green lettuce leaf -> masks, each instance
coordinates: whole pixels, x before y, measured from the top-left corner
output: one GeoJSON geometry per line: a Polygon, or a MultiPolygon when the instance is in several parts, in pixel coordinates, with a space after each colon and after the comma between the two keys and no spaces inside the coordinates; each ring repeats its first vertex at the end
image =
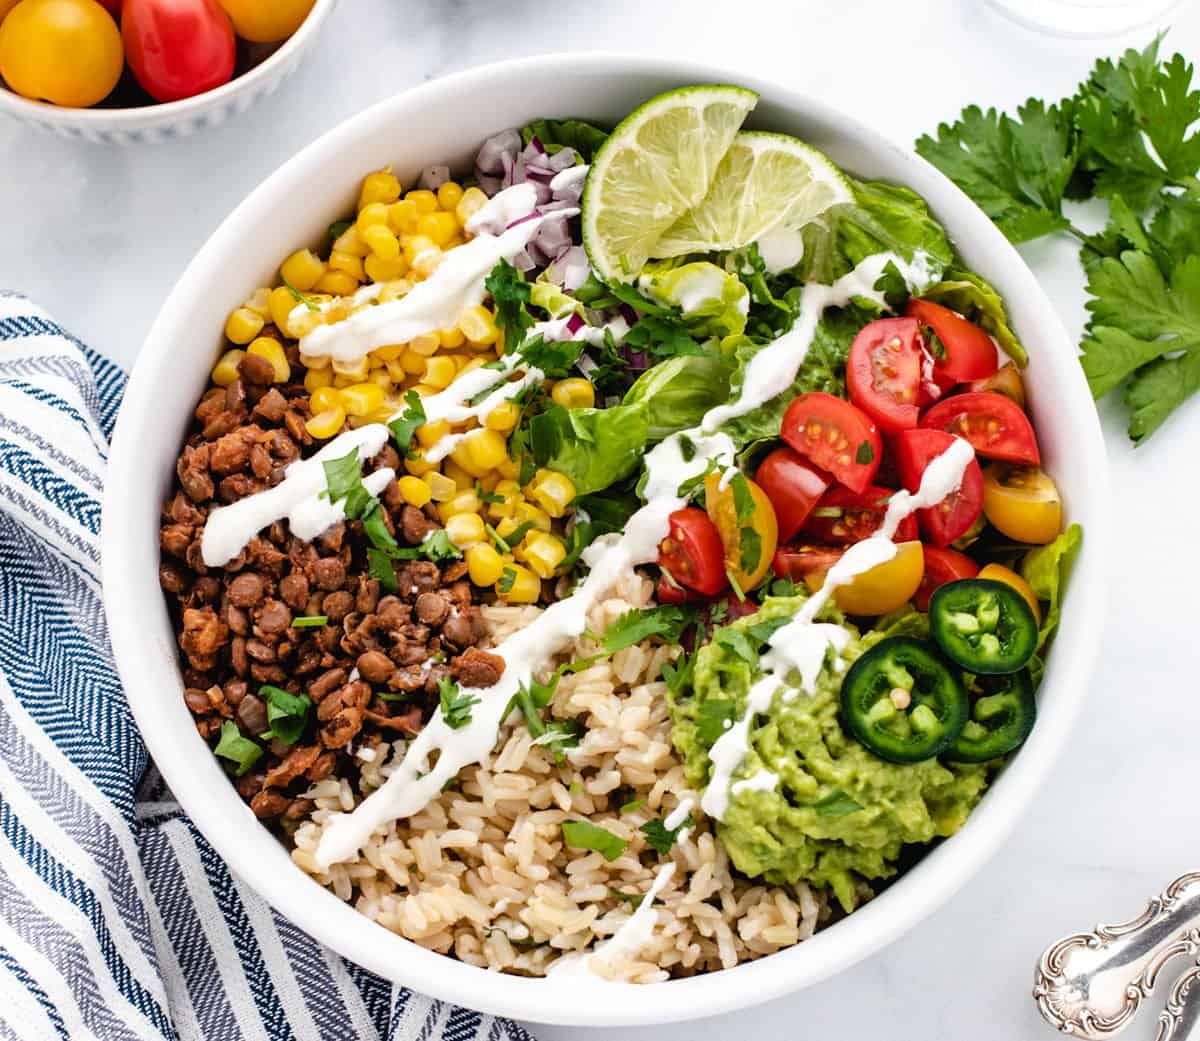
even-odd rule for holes
{"type": "Polygon", "coordinates": [[[583,314],[584,306],[582,302],[567,293],[557,284],[549,280],[544,271],[530,287],[530,304],[544,311],[553,319],[559,319],[573,313],[583,314]]]}
{"type": "Polygon", "coordinates": [[[1056,630],[1060,619],[1062,597],[1071,568],[1081,546],[1083,534],[1080,525],[1073,524],[1052,542],[1028,552],[1021,565],[1021,574],[1039,599],[1048,605],[1039,634],[1038,647],[1040,651],[1056,630]]]}
{"type": "Polygon", "coordinates": [[[639,289],[656,302],[681,309],[684,323],[692,334],[701,338],[712,336],[722,337],[741,334],[745,329],[750,297],[748,289],[736,275],[706,261],[683,263],[675,261],[651,261],[645,266],[639,280],[639,289]]]}
{"type": "Polygon", "coordinates": [[[522,128],[522,139],[526,145],[535,135],[549,154],[554,154],[565,147],[571,147],[580,155],[585,163],[590,162],[595,152],[608,136],[609,132],[583,120],[572,118],[559,120],[542,118],[534,121],[522,128]]]}
{"type": "Polygon", "coordinates": [[[726,359],[716,354],[676,356],[647,370],[636,380],[624,397],[623,406],[641,408],[646,419],[649,440],[656,441],[698,424],[708,410],[725,402],[729,395],[730,364],[726,359]]]}
{"type": "Polygon", "coordinates": [[[1012,331],[1000,296],[993,287],[980,276],[962,269],[952,269],[945,272],[944,279],[921,294],[924,299],[929,299],[958,312],[987,331],[998,343],[1019,368],[1025,368],[1029,356],[1012,331]]]}

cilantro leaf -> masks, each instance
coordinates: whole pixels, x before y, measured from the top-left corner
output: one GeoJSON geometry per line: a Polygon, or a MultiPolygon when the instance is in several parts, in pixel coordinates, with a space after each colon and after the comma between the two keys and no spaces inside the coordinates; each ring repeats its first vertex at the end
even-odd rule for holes
{"type": "Polygon", "coordinates": [[[506,351],[511,352],[521,346],[526,331],[534,322],[527,309],[531,296],[531,289],[523,274],[509,262],[502,259],[495,266],[485,280],[485,289],[491,294],[495,306],[496,324],[504,331],[506,351]]]}
{"type": "Polygon", "coordinates": [[[638,320],[626,335],[624,341],[625,346],[633,350],[646,352],[657,360],[679,355],[704,355],[710,353],[702,344],[696,341],[686,325],[682,321],[648,315],[638,320]]]}
{"type": "Polygon", "coordinates": [[[515,582],[517,575],[516,570],[510,566],[505,566],[500,577],[496,584],[497,591],[501,593],[507,593],[511,591],[515,582]]]}
{"type": "Polygon", "coordinates": [[[662,676],[672,696],[678,698],[686,687],[690,685],[694,671],[696,658],[695,654],[689,655],[685,654],[674,663],[665,663],[662,667],[662,676]]]}
{"type": "Polygon", "coordinates": [[[354,447],[344,456],[336,459],[324,460],[322,463],[327,485],[325,493],[332,504],[342,503],[343,512],[348,519],[357,519],[363,516],[374,499],[363,484],[361,474],[361,463],[358,452],[358,447],[354,447]]]}
{"type": "Polygon", "coordinates": [[[226,720],[222,723],[219,742],[214,749],[214,754],[230,761],[236,766],[235,775],[241,777],[256,763],[263,753],[263,749],[255,742],[241,735],[238,725],[233,720],[226,720]]]}
{"type": "Polygon", "coordinates": [[[570,820],[562,822],[562,832],[566,844],[573,848],[597,851],[608,862],[616,860],[623,854],[627,846],[627,841],[600,827],[585,821],[570,820]]]}
{"type": "Polygon", "coordinates": [[[449,728],[457,730],[469,724],[471,720],[473,706],[479,703],[480,699],[475,695],[464,693],[456,682],[444,675],[438,681],[439,703],[443,719],[449,728]]]}
{"type": "Polygon", "coordinates": [[[368,571],[369,576],[379,581],[383,590],[388,593],[397,593],[399,588],[391,556],[384,551],[376,548],[367,548],[368,571]]]}
{"type": "Polygon", "coordinates": [[[556,379],[566,377],[578,361],[585,345],[584,341],[575,339],[546,341],[542,336],[534,336],[520,346],[519,353],[528,364],[543,371],[548,378],[556,379]]]}
{"type": "Polygon", "coordinates": [[[411,455],[410,448],[416,429],[425,424],[427,418],[421,398],[414,390],[409,390],[405,397],[407,407],[400,415],[389,422],[388,427],[399,449],[403,453],[411,455]]]}
{"type": "Polygon", "coordinates": [[[736,715],[736,702],[731,699],[711,699],[699,702],[695,723],[697,736],[702,743],[711,747],[733,723],[736,715]]]}
{"type": "Polygon", "coordinates": [[[267,717],[270,728],[268,733],[289,745],[294,744],[302,734],[308,719],[308,714],[313,702],[307,694],[294,694],[276,686],[264,685],[260,687],[259,694],[267,703],[267,717]]]}
{"type": "Polygon", "coordinates": [[[689,814],[681,824],[674,828],[668,828],[663,820],[657,819],[648,821],[641,825],[639,829],[645,837],[647,843],[661,856],[667,855],[682,830],[694,826],[694,821],[689,814]]]}
{"type": "Polygon", "coordinates": [[[449,560],[456,560],[462,557],[462,553],[452,542],[444,529],[439,528],[426,535],[418,548],[422,556],[433,562],[441,562],[449,560]]]}
{"type": "Polygon", "coordinates": [[[652,636],[658,636],[668,643],[676,643],[687,625],[693,620],[693,613],[676,606],[659,606],[654,608],[630,609],[616,619],[603,635],[600,641],[606,652],[611,654],[634,645],[652,636]]]}
{"type": "Polygon", "coordinates": [[[833,788],[811,805],[819,816],[843,816],[863,809],[862,805],[845,792],[838,788],[833,788]]]}

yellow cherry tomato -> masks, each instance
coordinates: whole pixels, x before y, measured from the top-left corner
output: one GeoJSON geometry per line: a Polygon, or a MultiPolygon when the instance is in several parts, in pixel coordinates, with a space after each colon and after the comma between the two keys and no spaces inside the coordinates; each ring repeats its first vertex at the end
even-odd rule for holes
{"type": "Polygon", "coordinates": [[[116,86],[123,68],[123,50],[120,32],[111,15],[95,0],[21,0],[0,23],[0,74],[12,90],[25,97],[67,107],[88,107],[104,99],[116,86]]]}
{"type": "Polygon", "coordinates": [[[983,509],[988,521],[1003,534],[1017,541],[1035,544],[1048,544],[1060,533],[1062,526],[1062,502],[1053,480],[1040,468],[997,462],[984,469],[984,492],[983,509]]]}
{"type": "Polygon", "coordinates": [[[236,34],[243,39],[258,43],[268,43],[280,41],[292,35],[305,19],[313,6],[315,0],[218,0],[233,22],[236,34]]]}
{"type": "Polygon", "coordinates": [[[2,22],[5,17],[20,0],[0,0],[0,22],[2,22]]]}
{"type": "Polygon", "coordinates": [[[1041,617],[1041,610],[1039,600],[1030,586],[1019,574],[1000,564],[993,563],[985,566],[979,573],[977,577],[981,579],[987,579],[1000,582],[1010,586],[1018,592],[1031,608],[1036,622],[1040,625],[1041,617]]]}
{"type": "Polygon", "coordinates": [[[778,540],[778,526],[774,510],[765,492],[753,481],[740,474],[721,488],[721,475],[714,473],[705,479],[706,511],[719,531],[724,549],[726,570],[732,581],[744,592],[748,592],[762,581],[770,567],[778,540]]]}
{"type": "MultiPolygon", "coordinates": [[[[924,552],[920,541],[899,543],[893,558],[857,576],[849,583],[834,590],[834,599],[841,610],[850,615],[872,616],[885,614],[899,608],[911,599],[919,587],[924,575],[924,552]]],[[[827,572],[821,570],[806,577],[806,582],[814,593],[823,586],[827,572]]]]}
{"type": "Polygon", "coordinates": [[[1009,398],[1024,410],[1025,406],[1025,393],[1022,379],[1016,366],[1013,362],[1008,362],[997,370],[992,376],[971,382],[968,388],[972,391],[989,391],[999,393],[1009,398]]]}

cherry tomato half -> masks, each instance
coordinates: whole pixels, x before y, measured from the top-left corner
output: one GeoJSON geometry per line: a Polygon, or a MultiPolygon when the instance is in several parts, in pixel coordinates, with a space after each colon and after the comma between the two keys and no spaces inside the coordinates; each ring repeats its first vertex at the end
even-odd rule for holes
{"type": "Polygon", "coordinates": [[[0,26],[0,74],[12,90],[25,97],[67,107],[88,107],[104,99],[117,85],[123,66],[121,35],[111,15],[96,0],[23,0],[7,14],[0,26]]]}
{"type": "Polygon", "coordinates": [[[912,599],[918,610],[927,612],[930,598],[935,590],[948,582],[966,578],[974,578],[979,572],[979,567],[972,558],[956,550],[926,545],[924,549],[925,572],[921,584],[912,599]]]}
{"type": "Polygon", "coordinates": [[[921,341],[918,322],[913,318],[889,318],[871,322],[858,332],[849,351],[846,370],[847,387],[851,401],[871,418],[887,434],[916,426],[919,415],[918,402],[921,390],[923,345],[921,341]]]}
{"type": "MultiPolygon", "coordinates": [[[[894,493],[893,489],[872,485],[859,494],[843,487],[834,487],[825,494],[809,516],[801,530],[805,538],[818,542],[839,545],[848,545],[862,540],[874,534],[882,524],[889,499],[894,493]]],[[[897,542],[912,541],[918,539],[918,526],[916,516],[910,516],[901,521],[893,540],[897,542]]]]}
{"type": "Polygon", "coordinates": [[[129,64],[139,83],[156,101],[169,102],[197,95],[228,82],[233,74],[235,58],[235,39],[230,20],[216,0],[123,0],[122,32],[129,64]]]}
{"type": "MultiPolygon", "coordinates": [[[[972,459],[964,472],[960,487],[936,506],[918,511],[922,531],[927,539],[939,548],[945,547],[970,530],[982,513],[983,491],[983,478],[978,462],[972,459]]],[[[893,448],[902,482],[909,491],[917,491],[924,473],[930,462],[948,449],[954,440],[954,436],[943,431],[920,428],[902,432],[893,439],[893,448]]]]}
{"type": "Polygon", "coordinates": [[[815,392],[800,395],[789,405],[781,424],[781,437],[794,450],[820,468],[832,474],[837,481],[857,492],[863,491],[871,482],[882,457],[882,441],[877,427],[871,419],[849,402],[830,394],[815,392]]]}
{"type": "Polygon", "coordinates": [[[315,0],[220,0],[221,5],[228,14],[239,37],[255,43],[273,43],[291,36],[305,19],[313,6],[315,0]]]}
{"type": "Polygon", "coordinates": [[[706,511],[717,528],[724,551],[724,569],[743,593],[748,593],[761,582],[769,569],[778,540],[778,525],[772,505],[764,491],[753,481],[743,476],[737,477],[721,488],[721,475],[714,473],[705,478],[706,511]],[[749,502],[745,501],[745,492],[749,492],[749,502]]]}
{"type": "Polygon", "coordinates": [[[807,581],[810,577],[820,575],[823,582],[823,576],[844,554],[845,548],[798,543],[779,547],[774,555],[772,565],[777,575],[799,581],[807,581]]]}
{"type": "MultiPolygon", "coordinates": [[[[833,599],[846,614],[865,616],[881,615],[900,608],[915,594],[922,580],[924,569],[923,547],[919,541],[899,543],[891,559],[855,576],[850,582],[835,589],[833,599]]],[[[827,568],[812,570],[803,577],[806,583],[813,592],[823,587],[827,568]]]]}
{"type": "Polygon", "coordinates": [[[674,584],[664,575],[660,576],[656,589],[655,597],[658,603],[666,605],[678,605],[700,603],[706,599],[703,595],[683,586],[674,584]]]}
{"type": "Polygon", "coordinates": [[[932,406],[921,419],[920,427],[942,430],[966,439],[980,455],[1013,463],[1036,465],[1041,461],[1034,430],[1024,412],[1010,398],[995,392],[971,392],[952,396],[932,406]]]}
{"type": "Polygon", "coordinates": [[[983,488],[983,504],[988,521],[1005,535],[1020,542],[1044,544],[1053,540],[1062,529],[1062,501],[1054,481],[1040,468],[993,463],[985,470],[983,488]]]}
{"type": "Polygon", "coordinates": [[[771,501],[778,523],[779,537],[785,541],[792,538],[804,523],[810,512],[831,484],[830,478],[812,466],[791,448],[781,446],[770,453],[761,461],[754,478],[771,501]]]}
{"type": "Polygon", "coordinates": [[[727,579],[724,568],[724,549],[718,529],[702,509],[688,507],[672,513],[668,521],[668,534],[659,544],[658,565],[680,585],[709,597],[714,596],[727,586],[727,579]]]}
{"type": "Polygon", "coordinates": [[[991,391],[1008,397],[1024,410],[1026,403],[1023,381],[1015,364],[1010,361],[1003,365],[991,377],[971,382],[966,389],[973,392],[991,391]]]}
{"type": "Polygon", "coordinates": [[[930,301],[913,298],[907,303],[906,314],[931,330],[935,336],[930,338],[935,360],[935,371],[955,383],[987,378],[996,372],[999,364],[996,346],[988,334],[981,328],[950,309],[930,301]],[[940,356],[936,343],[940,345],[944,357],[940,356]]]}

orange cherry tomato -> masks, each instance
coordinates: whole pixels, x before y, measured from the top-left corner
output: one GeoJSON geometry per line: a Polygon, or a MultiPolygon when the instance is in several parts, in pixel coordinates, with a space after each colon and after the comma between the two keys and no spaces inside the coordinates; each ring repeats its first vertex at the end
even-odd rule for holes
{"type": "Polygon", "coordinates": [[[123,0],[122,32],[129,64],[139,83],[152,97],[161,102],[175,101],[202,93],[228,82],[234,73],[235,41],[230,20],[216,0],[123,0]]]}
{"type": "Polygon", "coordinates": [[[219,0],[232,21],[236,34],[243,39],[257,43],[272,43],[285,39],[294,33],[304,21],[314,5],[314,0],[219,0]]]}
{"type": "Polygon", "coordinates": [[[117,85],[123,66],[121,35],[111,15],[95,0],[23,0],[9,11],[0,24],[0,73],[11,89],[22,96],[67,107],[88,107],[104,99],[117,85]]]}
{"type": "Polygon", "coordinates": [[[1042,544],[1051,542],[1062,530],[1062,501],[1054,481],[1039,467],[1020,466],[997,462],[988,466],[983,475],[983,510],[989,522],[1006,536],[1020,542],[1042,544]]]}
{"type": "MultiPolygon", "coordinates": [[[[909,601],[920,587],[925,569],[923,545],[915,541],[897,544],[894,558],[858,575],[848,583],[835,589],[833,599],[846,614],[866,616],[882,615],[897,609],[909,601]]],[[[814,592],[824,585],[827,571],[815,571],[806,576],[806,582],[814,592]]]]}
{"type": "Polygon", "coordinates": [[[993,563],[986,565],[979,573],[977,577],[1001,582],[1015,589],[1029,605],[1033,612],[1035,621],[1040,625],[1041,617],[1041,606],[1038,598],[1029,584],[1019,574],[1000,564],[993,563]]]}
{"type": "Polygon", "coordinates": [[[724,549],[725,571],[743,593],[747,593],[760,583],[770,568],[778,540],[778,526],[773,507],[765,492],[753,481],[740,474],[721,489],[721,475],[714,473],[705,479],[706,509],[709,517],[716,526],[724,549]],[[744,501],[745,492],[749,492],[749,502],[744,501]],[[738,491],[743,481],[744,491],[738,491]]]}

